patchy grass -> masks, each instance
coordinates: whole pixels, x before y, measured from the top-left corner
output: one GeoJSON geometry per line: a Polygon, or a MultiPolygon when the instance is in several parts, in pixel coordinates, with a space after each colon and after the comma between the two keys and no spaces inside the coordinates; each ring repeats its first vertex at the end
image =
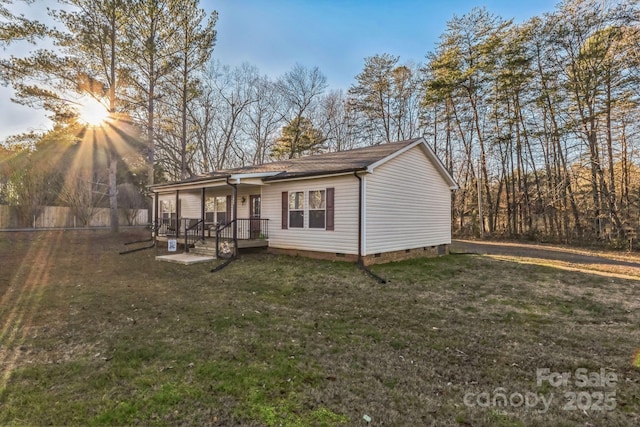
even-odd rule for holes
{"type": "Polygon", "coordinates": [[[638,282],[488,257],[460,255],[375,266],[373,271],[389,280],[388,285],[378,285],[352,265],[262,254],[247,255],[214,275],[208,265],[182,266],[154,261],[154,249],[119,257],[123,242],[139,237],[133,231],[113,236],[105,232],[0,233],[0,424],[7,425],[210,425],[325,426],[348,425],[378,425],[528,426],[638,425],[640,421],[640,302],[638,282]],[[578,384],[575,374],[578,369],[617,375],[618,382],[612,387],[578,384]],[[536,382],[537,368],[573,375],[565,384],[555,387],[548,381],[536,382]],[[600,393],[614,393],[614,410],[596,410],[600,393]],[[549,407],[519,404],[518,395],[551,399],[549,407]],[[581,398],[574,411],[571,405],[572,393],[581,398]]]}

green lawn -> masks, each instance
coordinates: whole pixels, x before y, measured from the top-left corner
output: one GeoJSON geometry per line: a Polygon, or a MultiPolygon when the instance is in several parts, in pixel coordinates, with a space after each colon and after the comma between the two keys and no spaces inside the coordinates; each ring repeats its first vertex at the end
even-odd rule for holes
{"type": "Polygon", "coordinates": [[[154,261],[154,249],[120,257],[122,243],[141,234],[131,233],[82,232],[0,233],[0,425],[234,425],[299,426],[368,425],[507,426],[634,426],[640,424],[640,371],[633,358],[640,349],[640,290],[636,282],[470,255],[459,255],[374,266],[374,272],[390,281],[381,286],[351,264],[260,254],[246,255],[218,273],[210,273],[210,265],[182,266],[154,261]],[[546,368],[548,373],[569,373],[572,377],[556,388],[547,380],[537,382],[536,370],[546,368]],[[617,376],[616,384],[583,384],[575,374],[579,368],[596,380],[601,373],[617,376]],[[551,400],[546,411],[541,399],[551,400]]]}

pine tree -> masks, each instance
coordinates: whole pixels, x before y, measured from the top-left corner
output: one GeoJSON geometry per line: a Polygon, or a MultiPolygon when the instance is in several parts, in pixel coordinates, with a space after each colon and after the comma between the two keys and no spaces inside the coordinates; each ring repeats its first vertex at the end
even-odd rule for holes
{"type": "Polygon", "coordinates": [[[322,149],[322,145],[326,139],[320,130],[314,127],[311,121],[305,117],[295,118],[295,119],[283,127],[281,136],[277,141],[275,146],[272,151],[272,156],[277,159],[288,159],[295,158],[310,154],[318,153],[322,149]]]}

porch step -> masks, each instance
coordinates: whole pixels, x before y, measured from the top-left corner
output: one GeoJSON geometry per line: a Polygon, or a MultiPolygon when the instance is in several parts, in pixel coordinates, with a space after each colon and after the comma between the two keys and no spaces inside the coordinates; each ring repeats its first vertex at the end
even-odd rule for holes
{"type": "MultiPolygon", "coordinates": [[[[190,247],[189,253],[216,257],[215,239],[207,239],[204,241],[197,241],[191,249],[190,247]]],[[[268,240],[260,239],[256,239],[250,240],[246,239],[238,240],[238,249],[268,247],[268,240]]],[[[233,242],[225,240],[228,248],[233,248],[233,242]]]]}
{"type": "Polygon", "coordinates": [[[190,248],[189,253],[191,254],[195,254],[207,256],[211,256],[215,257],[216,256],[216,252],[215,248],[205,247],[199,247],[195,246],[197,247],[190,248]]]}
{"type": "Polygon", "coordinates": [[[189,253],[198,254],[207,256],[211,256],[216,257],[216,252],[215,241],[209,240],[199,241],[195,243],[193,248],[190,249],[189,253]]]}

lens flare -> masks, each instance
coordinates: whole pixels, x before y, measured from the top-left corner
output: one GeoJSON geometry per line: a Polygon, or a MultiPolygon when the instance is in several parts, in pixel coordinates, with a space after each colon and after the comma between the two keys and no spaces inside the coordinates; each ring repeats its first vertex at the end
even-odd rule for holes
{"type": "Polygon", "coordinates": [[[79,104],[79,120],[85,124],[91,126],[100,126],[106,121],[110,114],[103,104],[92,98],[84,98],[79,104]]]}

